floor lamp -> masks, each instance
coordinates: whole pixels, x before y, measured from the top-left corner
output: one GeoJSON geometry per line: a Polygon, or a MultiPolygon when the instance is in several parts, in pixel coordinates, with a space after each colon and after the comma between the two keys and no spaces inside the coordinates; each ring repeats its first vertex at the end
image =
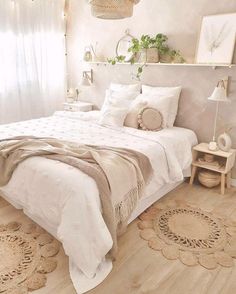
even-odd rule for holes
{"type": "Polygon", "coordinates": [[[227,102],[231,101],[227,98],[228,78],[227,76],[227,78],[220,80],[217,84],[211,96],[207,98],[209,99],[208,100],[217,102],[216,103],[216,109],[214,123],[213,139],[209,144],[208,146],[209,150],[214,151],[218,150],[218,148],[216,140],[216,135],[217,121],[219,109],[220,102],[227,102]]]}

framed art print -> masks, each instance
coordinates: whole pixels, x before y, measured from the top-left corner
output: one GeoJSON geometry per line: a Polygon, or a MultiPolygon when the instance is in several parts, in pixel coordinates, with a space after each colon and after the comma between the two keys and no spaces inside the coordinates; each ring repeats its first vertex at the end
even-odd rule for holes
{"type": "Polygon", "coordinates": [[[229,14],[215,15],[207,16],[203,17],[202,22],[198,45],[196,57],[196,63],[201,63],[230,64],[232,61],[235,46],[236,28],[236,13],[229,14]]]}

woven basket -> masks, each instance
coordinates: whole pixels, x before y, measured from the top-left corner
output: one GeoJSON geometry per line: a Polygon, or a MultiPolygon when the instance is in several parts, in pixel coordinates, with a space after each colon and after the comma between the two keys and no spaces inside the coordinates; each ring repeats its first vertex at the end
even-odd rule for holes
{"type": "Polygon", "coordinates": [[[148,48],[150,49],[145,49],[141,50],[139,60],[139,62],[146,63],[144,62],[151,63],[155,63],[159,62],[159,54],[157,48],[148,48]]]}
{"type": "Polygon", "coordinates": [[[220,174],[215,172],[202,170],[198,173],[198,179],[201,184],[206,187],[211,188],[212,188],[220,184],[221,180],[220,174]]]}
{"type": "Polygon", "coordinates": [[[133,0],[91,0],[90,2],[91,6],[92,14],[95,17],[105,19],[120,19],[130,17],[133,15],[133,9],[134,3],[137,3],[133,0]]]}

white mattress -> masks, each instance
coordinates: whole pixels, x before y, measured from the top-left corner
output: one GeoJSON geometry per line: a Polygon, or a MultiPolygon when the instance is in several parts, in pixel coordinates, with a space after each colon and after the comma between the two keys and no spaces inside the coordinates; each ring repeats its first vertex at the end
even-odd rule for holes
{"type": "MultiPolygon", "coordinates": [[[[33,157],[22,162],[15,171],[9,184],[1,189],[7,199],[17,207],[22,209],[36,221],[62,241],[65,251],[69,255],[71,267],[71,276],[77,292],[81,293],[97,285],[111,269],[111,263],[103,259],[112,246],[111,237],[102,217],[98,190],[94,181],[80,171],[63,163],[38,157],[33,157]]],[[[21,135],[32,135],[42,137],[54,137],[87,144],[91,144],[130,148],[144,153],[151,161],[154,172],[154,176],[146,191],[142,201],[148,203],[145,199],[156,193],[165,186],[173,187],[184,178],[183,171],[191,165],[191,147],[197,143],[196,135],[191,130],[180,128],[165,129],[159,132],[148,132],[127,128],[110,128],[98,125],[96,121],[96,111],[89,114],[77,114],[60,112],[51,117],[0,126],[0,139],[21,135]]]]}

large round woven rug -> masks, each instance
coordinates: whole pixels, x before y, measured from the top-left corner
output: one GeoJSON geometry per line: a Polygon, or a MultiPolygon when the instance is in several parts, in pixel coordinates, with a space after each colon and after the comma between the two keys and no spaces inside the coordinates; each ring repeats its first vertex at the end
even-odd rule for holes
{"type": "Polygon", "coordinates": [[[6,225],[0,225],[0,293],[7,294],[25,294],[29,291],[33,291],[45,286],[47,278],[45,274],[54,271],[57,265],[57,261],[51,256],[55,256],[59,250],[59,244],[51,235],[47,234],[44,230],[32,223],[22,225],[16,222],[13,222],[6,225]]]}
{"type": "Polygon", "coordinates": [[[213,214],[209,213],[197,208],[194,208],[188,205],[180,205],[175,202],[163,206],[157,203],[144,212],[140,217],[141,221],[137,224],[140,230],[140,235],[143,239],[148,241],[148,246],[154,250],[161,251],[164,257],[171,260],[179,259],[184,265],[193,266],[199,264],[208,269],[214,269],[219,265],[225,267],[232,267],[234,264],[233,258],[236,258],[236,223],[229,220],[221,219],[213,214]]]}

